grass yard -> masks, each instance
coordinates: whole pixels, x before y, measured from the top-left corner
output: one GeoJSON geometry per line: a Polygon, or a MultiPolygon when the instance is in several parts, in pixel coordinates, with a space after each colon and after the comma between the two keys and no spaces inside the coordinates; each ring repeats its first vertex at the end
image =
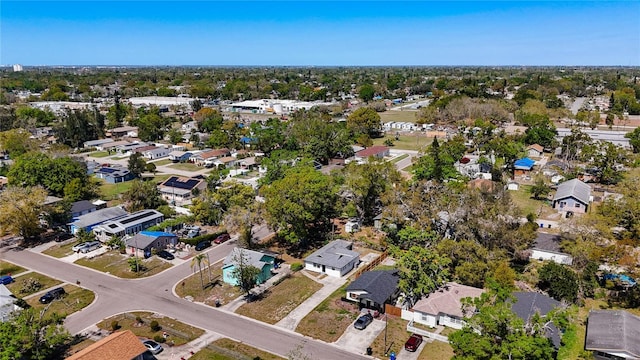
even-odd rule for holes
{"type": "Polygon", "coordinates": [[[403,154],[395,158],[390,162],[395,163],[396,163],[408,157],[409,157],[409,155],[405,153],[406,154],[403,154]]]}
{"type": "Polygon", "coordinates": [[[198,171],[204,169],[192,163],[175,163],[177,164],[168,165],[168,167],[180,170],[187,171],[198,171]]]}
{"type": "Polygon", "coordinates": [[[95,300],[95,295],[92,291],[78,287],[78,286],[68,284],[63,287],[67,294],[62,298],[58,300],[54,300],[50,305],[41,304],[39,301],[39,297],[33,297],[27,300],[27,303],[39,312],[49,305],[46,315],[49,316],[54,313],[65,317],[82,309],[91,304],[95,300]]]}
{"type": "Polygon", "coordinates": [[[335,342],[343,334],[345,330],[356,318],[358,314],[358,307],[356,303],[344,302],[340,299],[345,295],[346,284],[337,290],[321,303],[306,316],[302,320],[296,328],[296,332],[327,342],[335,342]]]}
{"type": "Polygon", "coordinates": [[[110,154],[106,151],[94,151],[96,152],[89,153],[89,156],[97,158],[102,158],[110,156],[110,154]]]}
{"type": "Polygon", "coordinates": [[[75,261],[76,264],[88,267],[96,270],[114,275],[123,278],[137,278],[151,276],[171,267],[171,264],[154,256],[148,259],[138,258],[142,270],[138,273],[131,271],[127,261],[130,255],[121,254],[117,251],[113,250],[97,256],[92,259],[84,258],[75,261]]]}
{"type": "Polygon", "coordinates": [[[381,123],[394,122],[408,122],[415,123],[416,121],[416,117],[419,111],[411,110],[388,110],[377,114],[379,114],[381,119],[381,123]]]}
{"type": "Polygon", "coordinates": [[[432,143],[433,138],[427,137],[425,133],[418,132],[411,134],[402,134],[398,135],[398,140],[396,140],[395,132],[388,132],[384,137],[378,138],[373,138],[373,145],[385,145],[384,142],[388,139],[392,141],[394,145],[390,148],[394,149],[413,150],[419,151],[423,150],[432,143]]]}
{"type": "MultiPolygon", "coordinates": [[[[101,182],[100,189],[100,193],[102,194],[102,198],[107,201],[112,200],[118,199],[119,195],[129,190],[133,184],[133,180],[119,183],[115,184],[111,184],[107,183],[103,180],[98,180],[101,182]]],[[[145,181],[152,181],[156,183],[159,183],[165,180],[171,176],[170,174],[161,174],[149,179],[145,181]]]]}
{"type": "Polygon", "coordinates": [[[130,330],[137,336],[152,339],[157,335],[161,335],[166,331],[169,335],[168,341],[172,341],[175,346],[183,345],[199,337],[204,334],[204,330],[188,325],[171,318],[148,312],[133,312],[129,313],[125,313],[113,316],[98,323],[97,326],[103,330],[112,331],[112,322],[117,320],[118,330],[130,330]],[[150,327],[150,322],[156,320],[162,329],[154,332],[150,327]],[[140,317],[143,324],[137,324],[136,317],[140,317]]]}
{"type": "Polygon", "coordinates": [[[257,358],[265,360],[278,360],[282,358],[267,352],[260,350],[239,342],[234,341],[230,339],[223,338],[215,341],[189,358],[191,360],[252,360],[257,358]]]}
{"type": "Polygon", "coordinates": [[[18,297],[25,297],[35,293],[46,289],[62,283],[61,281],[54,279],[42,274],[35,272],[31,272],[15,279],[13,283],[6,285],[11,292],[18,297]],[[23,285],[32,279],[37,282],[41,285],[39,288],[23,289],[23,285]]]}
{"type": "Polygon", "coordinates": [[[438,341],[432,341],[434,342],[427,343],[420,354],[417,360],[448,360],[453,358],[454,354],[452,347],[447,343],[442,342],[438,341]]]}
{"type": "Polygon", "coordinates": [[[15,275],[23,272],[27,270],[26,269],[12,263],[6,261],[0,260],[0,276],[5,275],[10,275],[8,274],[15,275]]]}
{"type": "Polygon", "coordinates": [[[293,273],[290,278],[286,278],[278,284],[267,290],[263,297],[255,301],[243,305],[235,312],[270,324],[274,324],[281,320],[299,305],[323,286],[300,273],[293,273]]]}
{"type": "Polygon", "coordinates": [[[96,341],[93,340],[88,338],[85,338],[85,339],[72,341],[72,343],[68,349],[65,354],[65,357],[68,357],[90,346],[96,342],[96,341]]]}
{"type": "Polygon", "coordinates": [[[72,249],[72,247],[78,242],[74,241],[71,241],[71,242],[63,244],[57,244],[43,251],[44,254],[59,258],[65,257],[74,253],[72,249]]]}
{"type": "Polygon", "coordinates": [[[514,203],[520,208],[524,215],[531,213],[535,214],[538,218],[543,218],[548,215],[555,213],[555,211],[545,201],[541,200],[536,200],[531,197],[531,193],[529,191],[532,186],[526,185],[520,185],[519,190],[515,191],[508,191],[514,203]]]}
{"type": "Polygon", "coordinates": [[[222,282],[222,271],[220,265],[215,266],[211,266],[211,281],[209,281],[207,270],[203,268],[204,290],[202,287],[199,273],[197,272],[185,280],[175,288],[177,295],[181,297],[191,296],[195,302],[202,302],[211,306],[215,306],[215,300],[218,299],[222,305],[226,304],[235,299],[242,294],[241,289],[222,282]]]}
{"type": "Polygon", "coordinates": [[[169,164],[174,163],[170,160],[168,159],[157,160],[159,161],[150,162],[157,166],[160,166],[169,164]]]}

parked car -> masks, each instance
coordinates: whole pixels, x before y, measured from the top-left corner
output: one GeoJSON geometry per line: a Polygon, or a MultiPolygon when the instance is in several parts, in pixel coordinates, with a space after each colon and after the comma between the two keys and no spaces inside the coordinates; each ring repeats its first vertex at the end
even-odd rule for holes
{"type": "Polygon", "coordinates": [[[87,242],[82,242],[84,243],[80,243],[73,246],[72,249],[74,252],[78,252],[87,245],[87,242]]]}
{"type": "Polygon", "coordinates": [[[405,344],[405,348],[407,351],[414,352],[418,349],[421,344],[423,340],[422,336],[418,334],[412,334],[410,338],[407,340],[405,344]]]}
{"type": "Polygon", "coordinates": [[[159,251],[157,254],[158,257],[168,260],[172,260],[176,257],[174,255],[169,252],[165,250],[161,250],[163,251],[159,251]]]}
{"type": "Polygon", "coordinates": [[[355,328],[359,330],[364,330],[373,320],[373,316],[368,313],[361,316],[355,321],[354,326],[355,328]]]}
{"type": "Polygon", "coordinates": [[[211,241],[206,240],[200,242],[196,245],[195,250],[200,251],[211,246],[212,245],[211,241]]]}
{"type": "Polygon", "coordinates": [[[148,350],[154,355],[159,353],[163,351],[163,347],[161,345],[154,341],[150,340],[147,340],[143,342],[143,343],[148,350]]]}
{"type": "Polygon", "coordinates": [[[230,239],[230,235],[226,233],[224,234],[222,234],[215,238],[213,242],[216,244],[220,244],[225,242],[229,240],[230,239]]]}
{"type": "Polygon", "coordinates": [[[82,253],[86,253],[97,249],[101,247],[102,246],[100,242],[98,241],[91,241],[93,242],[88,242],[84,244],[86,245],[79,250],[82,253]]]}
{"type": "Polygon", "coordinates": [[[0,284],[5,285],[12,283],[14,280],[11,276],[7,275],[3,275],[5,276],[0,276],[0,284]]]}
{"type": "Polygon", "coordinates": [[[65,290],[61,287],[59,287],[49,291],[46,293],[39,299],[40,303],[45,304],[49,303],[54,300],[60,298],[66,294],[65,290]]]}

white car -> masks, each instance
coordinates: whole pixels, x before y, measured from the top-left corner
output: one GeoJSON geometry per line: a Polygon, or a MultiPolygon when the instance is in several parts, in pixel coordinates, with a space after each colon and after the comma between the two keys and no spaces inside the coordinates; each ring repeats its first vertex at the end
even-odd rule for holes
{"type": "Polygon", "coordinates": [[[85,243],[85,246],[79,249],[81,250],[78,250],[82,253],[86,253],[97,249],[101,247],[101,243],[98,241],[95,241],[91,242],[85,243]]]}
{"type": "Polygon", "coordinates": [[[150,340],[147,340],[143,342],[143,343],[148,350],[154,355],[159,353],[162,352],[163,348],[161,345],[154,341],[150,340]]]}
{"type": "Polygon", "coordinates": [[[86,247],[87,243],[88,242],[82,242],[84,243],[80,243],[73,246],[72,249],[74,252],[78,252],[79,251],[85,247],[86,247]]]}

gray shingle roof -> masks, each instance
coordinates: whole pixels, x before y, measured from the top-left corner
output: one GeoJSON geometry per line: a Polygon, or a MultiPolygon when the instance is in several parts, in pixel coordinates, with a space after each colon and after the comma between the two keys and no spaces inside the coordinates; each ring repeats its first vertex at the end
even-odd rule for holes
{"type": "MultiPolygon", "coordinates": [[[[535,314],[537,313],[544,316],[556,307],[560,306],[561,303],[543,294],[535,292],[516,292],[513,294],[516,298],[516,302],[512,306],[512,310],[515,314],[526,322],[535,314]]],[[[552,322],[547,328],[547,336],[553,343],[557,350],[560,345],[560,333],[552,322]]]]}
{"type": "Polygon", "coordinates": [[[590,350],[597,350],[605,352],[626,353],[636,358],[640,358],[640,317],[634,315],[626,311],[620,310],[592,310],[589,314],[585,344],[585,349],[590,350]]]}
{"type": "Polygon", "coordinates": [[[534,244],[534,248],[549,251],[556,252],[560,253],[561,251],[560,245],[561,237],[558,235],[538,232],[534,244]]]}
{"type": "Polygon", "coordinates": [[[71,209],[71,213],[79,213],[88,210],[97,208],[95,207],[97,206],[87,200],[82,200],[72,203],[71,209]]]}
{"type": "Polygon", "coordinates": [[[346,289],[346,291],[365,291],[369,294],[365,296],[379,304],[383,304],[388,300],[390,296],[396,292],[399,280],[398,274],[396,270],[378,270],[374,271],[369,271],[364,273],[350,284],[346,289]]]}
{"type": "Polygon", "coordinates": [[[589,204],[590,197],[591,193],[591,187],[588,185],[577,179],[574,179],[567,181],[560,184],[553,199],[554,201],[572,197],[578,200],[584,204],[589,204]]]}
{"type": "Polygon", "coordinates": [[[358,252],[351,250],[352,246],[350,242],[343,240],[335,240],[324,246],[313,253],[306,258],[305,262],[328,266],[338,269],[342,268],[361,255],[358,252]]]}
{"type": "Polygon", "coordinates": [[[71,224],[75,225],[78,228],[83,228],[91,225],[95,225],[127,214],[125,210],[120,207],[112,207],[95,211],[78,217],[78,219],[71,224]]]}

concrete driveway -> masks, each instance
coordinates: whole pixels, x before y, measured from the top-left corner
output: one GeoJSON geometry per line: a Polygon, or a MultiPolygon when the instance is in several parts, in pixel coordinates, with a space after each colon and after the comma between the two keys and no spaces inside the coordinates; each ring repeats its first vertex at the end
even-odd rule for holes
{"type": "Polygon", "coordinates": [[[367,326],[364,330],[359,330],[354,328],[353,323],[349,325],[343,334],[334,344],[341,348],[343,348],[356,353],[366,354],[366,350],[381,332],[384,330],[385,322],[381,320],[374,319],[372,323],[367,326]]]}
{"type": "MultiPolygon", "coordinates": [[[[408,360],[417,360],[420,354],[423,350],[427,342],[431,342],[434,340],[432,340],[427,337],[423,337],[423,341],[419,347],[415,352],[410,352],[404,349],[404,343],[399,345],[403,346],[402,347],[400,351],[395,355],[397,355],[397,359],[408,360]]],[[[404,341],[408,340],[410,335],[407,335],[407,337],[404,341]]]]}

